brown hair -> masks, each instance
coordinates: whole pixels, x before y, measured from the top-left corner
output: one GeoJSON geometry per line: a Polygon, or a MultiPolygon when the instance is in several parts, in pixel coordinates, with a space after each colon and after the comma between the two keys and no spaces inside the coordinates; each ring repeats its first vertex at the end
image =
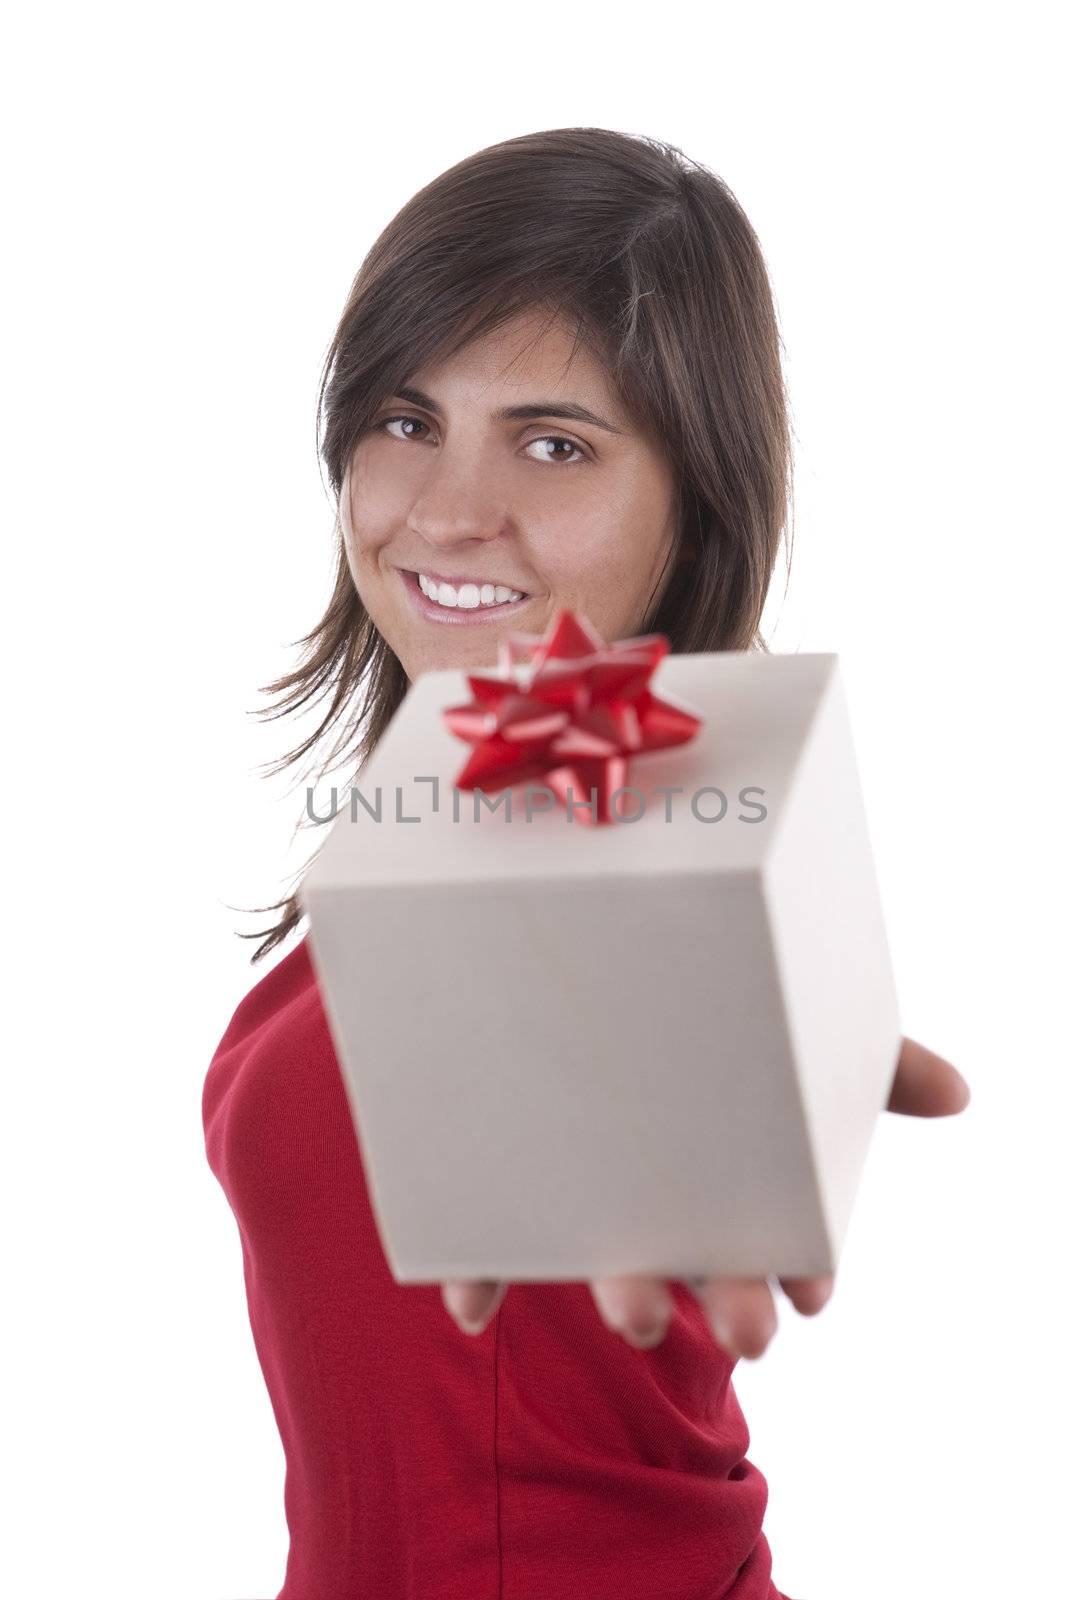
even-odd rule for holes
{"type": "MultiPolygon", "coordinates": [[[[538,308],[563,317],[610,372],[622,405],[659,440],[675,470],[678,514],[671,576],[643,630],[666,633],[677,653],[766,648],[759,625],[792,498],[792,447],[772,290],[755,232],[732,192],[717,176],[662,141],[595,128],[566,128],[528,134],[489,147],[456,164],[413,196],[374,243],[357,274],[324,364],[317,413],[319,450],[337,501],[352,452],[383,402],[422,365],[446,357],[516,314],[538,308]]],[[[324,617],[296,645],[304,648],[297,668],[258,691],[281,699],[254,714],[270,719],[323,700],[325,711],[313,732],[270,769],[275,774],[314,751],[327,734],[337,735],[320,776],[347,756],[365,762],[402,700],[409,684],[400,662],[371,621],[351,578],[337,517],[336,580],[324,617]]],[[[273,927],[239,937],[261,939],[253,964],[287,937],[304,915],[297,890],[257,912],[281,912],[273,927]]]]}

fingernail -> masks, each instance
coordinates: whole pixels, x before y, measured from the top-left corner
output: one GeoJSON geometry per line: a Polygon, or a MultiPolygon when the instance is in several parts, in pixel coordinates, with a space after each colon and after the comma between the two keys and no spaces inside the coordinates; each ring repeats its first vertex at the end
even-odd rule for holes
{"type": "Polygon", "coordinates": [[[445,1307],[461,1331],[470,1335],[477,1335],[487,1326],[488,1316],[477,1319],[466,1317],[461,1308],[464,1301],[463,1291],[449,1284],[443,1291],[443,1296],[445,1307]]]}
{"type": "Polygon", "coordinates": [[[717,1341],[726,1354],[736,1361],[745,1360],[749,1362],[759,1360],[765,1353],[769,1343],[769,1339],[758,1348],[744,1348],[741,1342],[737,1339],[735,1330],[724,1328],[721,1332],[715,1325],[714,1334],[717,1341]]]}
{"type": "Polygon", "coordinates": [[[736,1346],[734,1331],[730,1325],[717,1320],[712,1320],[712,1330],[716,1341],[726,1354],[737,1360],[741,1359],[742,1351],[736,1346]]]}
{"type": "Polygon", "coordinates": [[[831,1280],[822,1287],[817,1296],[816,1305],[816,1310],[820,1311],[827,1305],[833,1294],[835,1286],[833,1281],[831,1280]]]}
{"type": "Polygon", "coordinates": [[[608,1290],[600,1290],[601,1308],[605,1322],[630,1344],[642,1349],[651,1348],[661,1343],[665,1336],[672,1316],[673,1308],[672,1302],[668,1305],[663,1304],[651,1309],[648,1319],[637,1322],[629,1318],[623,1303],[608,1290]]]}
{"type": "Polygon", "coordinates": [[[628,1343],[638,1348],[645,1349],[658,1346],[664,1340],[669,1324],[669,1317],[665,1317],[655,1323],[642,1334],[632,1325],[621,1330],[628,1343]]]}

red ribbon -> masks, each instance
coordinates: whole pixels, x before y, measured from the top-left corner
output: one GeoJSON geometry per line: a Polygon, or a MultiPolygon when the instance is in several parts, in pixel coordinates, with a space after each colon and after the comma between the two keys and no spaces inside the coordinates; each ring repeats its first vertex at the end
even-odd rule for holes
{"type": "Polygon", "coordinates": [[[689,741],[702,725],[702,718],[656,696],[647,685],[658,663],[671,649],[664,634],[651,634],[605,644],[585,617],[562,609],[545,637],[515,633],[500,645],[499,678],[468,676],[473,701],[442,712],[447,728],[475,748],[454,783],[456,788],[492,793],[509,786],[538,780],[565,803],[569,792],[578,820],[587,824],[612,822],[609,796],[625,785],[629,758],[689,741]],[[596,816],[586,803],[596,789],[596,816]],[[524,662],[530,666],[524,684],[519,675],[524,662]]]}

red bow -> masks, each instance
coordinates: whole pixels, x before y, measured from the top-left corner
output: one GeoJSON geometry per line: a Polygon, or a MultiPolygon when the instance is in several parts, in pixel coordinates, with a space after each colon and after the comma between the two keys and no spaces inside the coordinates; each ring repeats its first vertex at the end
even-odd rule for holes
{"type": "Polygon", "coordinates": [[[606,645],[585,617],[562,609],[544,639],[532,634],[514,634],[500,645],[500,679],[468,676],[473,702],[442,712],[448,730],[475,746],[454,787],[490,793],[538,778],[564,803],[569,792],[578,820],[587,824],[613,821],[608,797],[625,785],[628,757],[680,744],[694,737],[703,719],[655,695],[647,686],[654,669],[671,648],[667,636],[653,633],[606,645]],[[596,789],[596,817],[586,802],[596,789]]]}

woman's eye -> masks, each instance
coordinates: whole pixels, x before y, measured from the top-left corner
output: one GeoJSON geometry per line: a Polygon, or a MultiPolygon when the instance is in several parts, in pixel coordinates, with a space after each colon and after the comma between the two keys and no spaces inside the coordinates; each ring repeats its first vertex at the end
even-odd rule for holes
{"type": "MultiPolygon", "coordinates": [[[[543,436],[528,443],[527,449],[533,444],[564,448],[566,453],[556,448],[538,458],[543,461],[569,462],[588,459],[586,451],[574,441],[564,436],[543,436]]],[[[402,430],[406,430],[408,424],[415,429],[426,430],[427,425],[419,419],[404,415],[395,415],[382,419],[376,427],[397,439],[416,439],[424,436],[411,431],[393,431],[393,424],[399,424],[402,430]]]]}
{"type": "MultiPolygon", "coordinates": [[[[379,428],[385,431],[389,430],[391,424],[395,423],[406,424],[412,424],[416,427],[425,428],[425,424],[418,419],[407,416],[391,416],[384,419],[378,424],[379,428]]],[[[391,437],[403,438],[420,437],[409,433],[394,434],[391,437]]]]}
{"type": "Polygon", "coordinates": [[[586,459],[584,450],[573,441],[563,436],[546,436],[530,442],[533,444],[541,444],[559,446],[565,446],[568,451],[577,453],[565,455],[555,452],[541,459],[569,462],[579,458],[586,459]]]}

